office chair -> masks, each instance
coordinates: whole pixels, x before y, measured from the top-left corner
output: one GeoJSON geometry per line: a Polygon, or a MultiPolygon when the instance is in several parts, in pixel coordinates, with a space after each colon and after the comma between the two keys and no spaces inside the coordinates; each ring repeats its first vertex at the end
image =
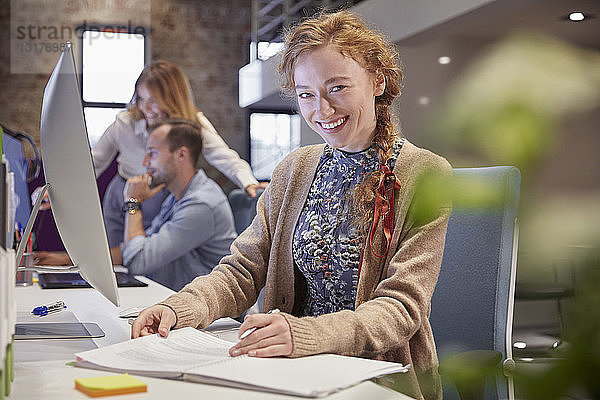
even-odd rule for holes
{"type": "Polygon", "coordinates": [[[454,168],[453,207],[448,226],[444,254],[439,279],[432,299],[430,319],[438,352],[445,399],[500,399],[515,398],[511,372],[514,368],[512,357],[512,329],[518,236],[517,215],[520,191],[520,172],[516,167],[454,168]]]}
{"type": "Polygon", "coordinates": [[[260,196],[263,193],[264,189],[259,189],[255,198],[250,197],[244,189],[234,189],[229,193],[228,199],[233,212],[235,227],[238,234],[245,230],[249,226],[256,214],[256,204],[260,196]]]}
{"type": "MultiPolygon", "coordinates": [[[[534,277],[522,279],[517,282],[515,293],[515,317],[513,333],[513,354],[517,362],[521,360],[550,361],[564,357],[563,351],[568,347],[568,343],[564,341],[566,328],[566,316],[573,305],[575,293],[575,266],[570,259],[562,259],[553,261],[550,269],[543,274],[536,273],[534,277]]],[[[524,254],[520,254],[520,265],[523,265],[524,254]]]]}
{"type": "MultiPolygon", "coordinates": [[[[250,225],[256,214],[256,207],[258,199],[263,193],[264,189],[259,189],[255,198],[250,197],[244,189],[234,189],[229,194],[228,199],[233,212],[235,227],[238,235],[246,229],[250,225]]],[[[264,299],[264,288],[263,288],[255,304],[241,315],[235,319],[242,323],[245,314],[252,314],[262,312],[264,299]]]]}

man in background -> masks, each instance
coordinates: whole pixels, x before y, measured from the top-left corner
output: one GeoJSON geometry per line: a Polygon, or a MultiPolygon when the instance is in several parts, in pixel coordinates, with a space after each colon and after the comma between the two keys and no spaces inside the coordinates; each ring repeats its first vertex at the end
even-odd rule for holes
{"type": "MultiPolygon", "coordinates": [[[[110,248],[113,264],[127,266],[130,274],[143,275],[176,291],[198,276],[208,274],[224,255],[229,254],[229,247],[236,236],[233,215],[226,196],[218,185],[201,170],[195,168],[202,149],[201,126],[193,121],[178,119],[163,120],[152,126],[146,145],[146,154],[142,162],[148,173],[128,179],[124,192],[125,229],[122,245],[110,248]],[[165,187],[170,193],[163,202],[160,211],[147,230],[143,228],[141,204],[165,187]]],[[[64,265],[72,263],[65,252],[35,252],[36,263],[44,265],[64,265]]]]}
{"type": "Polygon", "coordinates": [[[133,274],[142,274],[174,290],[178,290],[197,276],[208,274],[229,251],[229,246],[236,236],[232,212],[225,194],[215,182],[206,176],[204,171],[195,167],[202,150],[201,127],[196,122],[185,120],[165,120],[154,125],[149,135],[143,164],[147,171],[145,175],[133,177],[128,180],[124,191],[126,216],[123,242],[119,249],[122,256],[122,263],[133,274]],[[171,193],[162,204],[161,210],[147,230],[143,229],[141,204],[165,187],[171,193]]]}

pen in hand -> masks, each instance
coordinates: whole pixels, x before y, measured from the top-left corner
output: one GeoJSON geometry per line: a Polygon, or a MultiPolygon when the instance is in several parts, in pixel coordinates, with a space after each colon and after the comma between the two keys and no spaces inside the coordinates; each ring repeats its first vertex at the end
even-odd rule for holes
{"type": "MultiPolygon", "coordinates": [[[[258,327],[252,327],[244,332],[240,337],[240,340],[242,340],[258,329],[258,327]]],[[[267,312],[267,314],[272,314],[281,312],[280,311],[280,310],[276,308],[277,309],[273,309],[267,312]]]]}

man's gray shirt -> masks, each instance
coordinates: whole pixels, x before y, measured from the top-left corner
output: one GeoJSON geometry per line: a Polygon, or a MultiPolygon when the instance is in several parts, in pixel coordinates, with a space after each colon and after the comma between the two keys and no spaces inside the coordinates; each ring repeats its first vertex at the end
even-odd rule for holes
{"type": "Polygon", "coordinates": [[[135,236],[126,246],[122,246],[123,264],[128,267],[131,274],[146,275],[151,279],[177,291],[198,276],[208,274],[224,255],[229,254],[230,245],[237,235],[235,230],[232,212],[227,199],[221,188],[202,171],[198,170],[179,201],[171,194],[164,201],[158,215],[154,218],[150,227],[145,231],[147,236],[135,236]]]}

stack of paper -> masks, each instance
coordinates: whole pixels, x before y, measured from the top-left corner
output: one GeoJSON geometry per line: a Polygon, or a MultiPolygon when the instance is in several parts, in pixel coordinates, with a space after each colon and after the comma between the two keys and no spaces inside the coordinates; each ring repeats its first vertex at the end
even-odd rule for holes
{"type": "Polygon", "coordinates": [[[76,366],[156,377],[179,379],[192,382],[207,383],[308,397],[321,397],[378,376],[407,371],[408,368],[396,363],[328,354],[318,355],[293,359],[289,358],[256,358],[244,356],[230,357],[227,351],[233,344],[192,328],[184,328],[179,330],[172,331],[166,339],[155,335],[143,337],[109,346],[76,354],[78,361],[76,366]]]}

